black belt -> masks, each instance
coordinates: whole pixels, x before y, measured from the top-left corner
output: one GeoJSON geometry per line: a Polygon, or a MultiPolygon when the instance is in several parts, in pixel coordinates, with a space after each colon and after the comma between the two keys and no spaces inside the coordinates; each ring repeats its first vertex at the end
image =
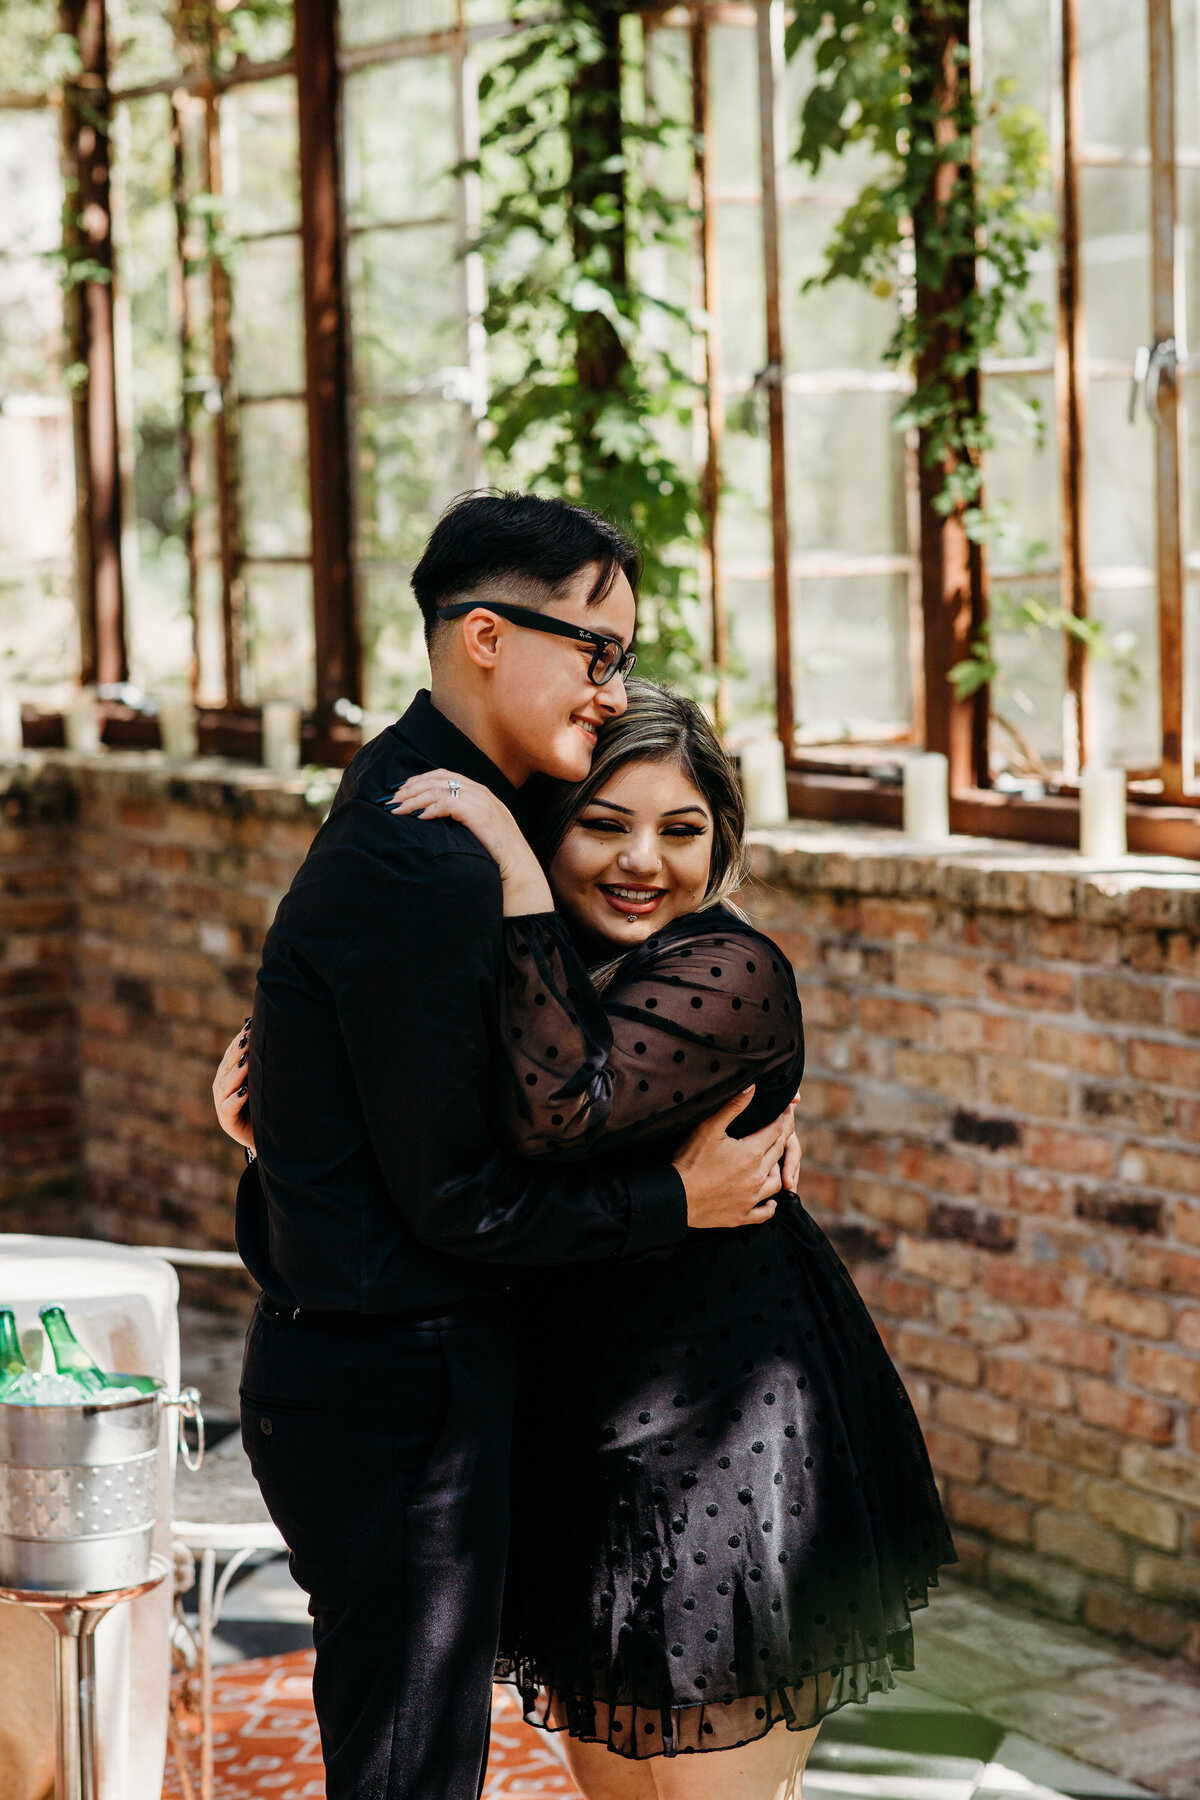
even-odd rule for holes
{"type": "Polygon", "coordinates": [[[265,1293],[260,1293],[257,1305],[263,1316],[275,1322],[295,1324],[352,1335],[377,1333],[444,1319],[453,1320],[463,1317],[502,1317],[505,1310],[504,1297],[468,1297],[437,1306],[396,1313],[365,1313],[339,1309],[321,1310],[281,1305],[265,1293]]]}

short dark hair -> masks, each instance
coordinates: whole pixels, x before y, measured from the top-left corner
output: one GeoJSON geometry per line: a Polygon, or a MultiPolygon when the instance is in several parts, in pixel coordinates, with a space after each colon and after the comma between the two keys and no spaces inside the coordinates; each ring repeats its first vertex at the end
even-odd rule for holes
{"type": "Polygon", "coordinates": [[[427,644],[437,627],[437,607],[484,588],[536,609],[561,596],[571,578],[591,563],[598,564],[598,575],[587,598],[590,605],[604,599],[619,571],[625,574],[635,594],[642,571],[642,555],[634,543],[611,523],[588,509],[560,500],[510,491],[482,491],[459,496],[442,514],[412,575],[412,587],[423,617],[427,644]]]}

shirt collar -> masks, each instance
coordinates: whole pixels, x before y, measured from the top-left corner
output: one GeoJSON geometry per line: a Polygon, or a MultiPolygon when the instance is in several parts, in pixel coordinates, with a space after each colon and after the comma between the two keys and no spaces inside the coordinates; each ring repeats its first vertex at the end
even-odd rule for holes
{"type": "Polygon", "coordinates": [[[444,767],[485,785],[521,822],[526,811],[521,794],[477,745],[436,708],[428,690],[420,690],[406,711],[392,728],[430,767],[444,767]]]}

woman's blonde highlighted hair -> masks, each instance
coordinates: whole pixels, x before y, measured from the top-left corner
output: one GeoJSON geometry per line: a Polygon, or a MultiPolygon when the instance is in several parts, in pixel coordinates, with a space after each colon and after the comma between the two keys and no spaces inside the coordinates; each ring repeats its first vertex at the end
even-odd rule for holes
{"type": "Polygon", "coordinates": [[[619,770],[635,762],[673,763],[700,792],[712,815],[713,833],[709,880],[702,906],[724,903],[747,879],[749,868],[744,842],[745,814],[742,793],[734,765],[704,710],[691,698],[636,676],[626,683],[628,702],[626,712],[601,727],[589,775],[575,786],[557,786],[542,809],[535,847],[547,867],[578,816],[619,770]]]}

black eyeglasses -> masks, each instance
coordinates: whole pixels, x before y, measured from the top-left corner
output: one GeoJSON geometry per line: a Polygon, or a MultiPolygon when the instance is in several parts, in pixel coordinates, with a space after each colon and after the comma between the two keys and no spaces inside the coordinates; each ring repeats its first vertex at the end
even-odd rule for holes
{"type": "Polygon", "coordinates": [[[445,622],[456,619],[476,610],[485,610],[521,627],[565,638],[592,647],[588,675],[594,685],[603,686],[619,673],[623,679],[631,674],[636,662],[636,654],[626,650],[621,640],[580,627],[550,615],[520,606],[479,600],[468,600],[437,608],[437,618],[445,622]]]}

